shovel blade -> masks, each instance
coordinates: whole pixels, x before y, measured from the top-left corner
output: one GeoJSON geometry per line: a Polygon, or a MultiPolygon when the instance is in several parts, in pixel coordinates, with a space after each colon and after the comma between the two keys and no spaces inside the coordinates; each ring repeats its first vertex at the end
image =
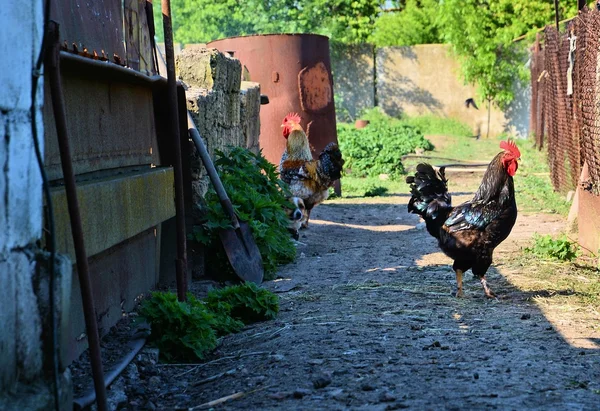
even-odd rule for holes
{"type": "Polygon", "coordinates": [[[264,269],[261,255],[254,239],[250,228],[246,222],[239,221],[240,229],[229,229],[220,231],[220,238],[223,245],[229,261],[235,273],[240,279],[258,284],[262,283],[264,273],[264,269]]]}

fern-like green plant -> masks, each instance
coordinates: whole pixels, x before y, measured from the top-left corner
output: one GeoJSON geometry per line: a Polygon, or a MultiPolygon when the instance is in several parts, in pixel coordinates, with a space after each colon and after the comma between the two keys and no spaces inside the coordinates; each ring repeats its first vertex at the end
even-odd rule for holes
{"type": "Polygon", "coordinates": [[[232,317],[232,305],[224,301],[215,301],[210,306],[204,302],[203,303],[207,310],[212,313],[214,317],[211,326],[219,337],[238,332],[246,325],[241,321],[232,317]]]}
{"type": "Polygon", "coordinates": [[[153,292],[150,297],[143,300],[139,310],[140,319],[147,321],[152,326],[149,341],[159,348],[161,358],[167,361],[191,362],[201,360],[217,346],[217,337],[239,332],[246,324],[275,318],[279,309],[279,299],[275,294],[252,283],[246,283],[242,285],[230,286],[210,291],[205,299],[200,300],[188,293],[186,302],[179,302],[174,292],[153,292]]]}
{"type": "Polygon", "coordinates": [[[142,303],[139,312],[140,316],[151,325],[151,332],[149,340],[159,348],[161,358],[169,362],[174,361],[188,362],[203,359],[205,355],[213,350],[217,343],[217,336],[213,328],[215,317],[205,306],[192,295],[188,294],[188,302],[179,302],[175,293],[153,292],[150,298],[145,299],[142,303]]]}
{"type": "Polygon", "coordinates": [[[248,282],[240,285],[226,287],[219,289],[211,290],[205,300],[208,308],[212,311],[218,311],[219,304],[227,304],[230,308],[230,315],[235,319],[247,324],[259,321],[274,319],[279,311],[279,301],[277,295],[267,290],[260,288],[253,283],[248,282]]]}
{"type": "MultiPolygon", "coordinates": [[[[215,163],[223,183],[239,218],[249,224],[262,257],[265,271],[265,279],[272,279],[278,265],[291,262],[295,259],[296,251],[287,229],[289,222],[284,208],[291,206],[285,196],[290,192],[288,186],[280,180],[275,166],[266,160],[261,153],[257,155],[246,149],[236,147],[228,154],[218,151],[215,163]]],[[[218,237],[219,230],[231,227],[229,219],[224,213],[214,190],[211,186],[205,197],[206,205],[204,219],[200,225],[195,227],[192,237],[208,247],[207,259],[210,264],[225,272],[232,272],[218,237]]]]}

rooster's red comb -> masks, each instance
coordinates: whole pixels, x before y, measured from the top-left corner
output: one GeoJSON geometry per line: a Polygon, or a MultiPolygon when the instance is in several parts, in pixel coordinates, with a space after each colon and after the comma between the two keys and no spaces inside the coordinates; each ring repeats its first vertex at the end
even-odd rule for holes
{"type": "Polygon", "coordinates": [[[290,122],[300,123],[301,122],[301,118],[299,114],[295,113],[290,113],[284,117],[283,123],[284,125],[290,122]]]}
{"type": "Polygon", "coordinates": [[[301,118],[299,114],[295,113],[289,113],[289,114],[285,116],[283,122],[281,126],[283,129],[282,131],[283,137],[287,139],[290,134],[292,130],[292,125],[293,123],[298,124],[300,124],[301,120],[301,118]]]}
{"type": "Polygon", "coordinates": [[[514,141],[510,140],[506,141],[502,141],[500,144],[500,148],[510,153],[513,157],[518,158],[520,158],[521,155],[519,150],[514,141]]]}

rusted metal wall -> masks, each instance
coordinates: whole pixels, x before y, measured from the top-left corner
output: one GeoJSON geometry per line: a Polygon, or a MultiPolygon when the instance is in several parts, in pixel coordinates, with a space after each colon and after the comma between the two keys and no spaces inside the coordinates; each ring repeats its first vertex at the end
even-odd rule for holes
{"type": "Polygon", "coordinates": [[[153,5],[145,0],[62,0],[51,2],[51,19],[60,24],[61,41],[66,49],[91,56],[105,57],[110,61],[149,74],[156,74],[152,54],[152,41],[153,29],[147,17],[146,8],[153,5]]]}
{"type": "MultiPolygon", "coordinates": [[[[108,169],[141,165],[158,164],[158,155],[152,96],[152,91],[145,87],[88,78],[85,74],[63,73],[63,88],[67,110],[69,134],[72,138],[71,147],[74,170],[77,175],[108,169]]],[[[45,165],[50,180],[62,179],[62,172],[55,128],[53,126],[52,104],[44,104],[44,115],[46,140],[45,151],[45,165]]],[[[47,96],[49,90],[46,85],[47,96]]]]}
{"type": "Polygon", "coordinates": [[[215,41],[208,44],[222,52],[232,52],[248,70],[251,80],[261,84],[261,93],[269,96],[269,104],[262,106],[260,114],[261,124],[259,143],[266,158],[274,164],[279,164],[286,142],[282,135],[281,122],[289,112],[298,112],[302,119],[301,123],[306,131],[310,142],[316,151],[312,154],[316,157],[329,142],[337,142],[335,108],[329,49],[329,39],[324,36],[309,34],[279,34],[277,35],[261,35],[231,38],[215,41]]]}
{"type": "MultiPolygon", "coordinates": [[[[77,176],[78,195],[91,278],[101,334],[105,334],[121,317],[122,312],[133,309],[136,297],[154,287],[158,280],[161,254],[161,225],[174,216],[172,158],[168,153],[172,143],[156,132],[164,127],[165,118],[158,115],[164,107],[164,99],[156,105],[156,97],[166,82],[148,76],[156,73],[153,57],[149,4],[146,0],[59,0],[52,2],[51,18],[59,22],[61,42],[65,51],[61,52],[61,73],[74,171],[77,176]]],[[[63,188],[61,184],[62,172],[50,96],[46,89],[44,109],[44,146],[45,166],[53,186],[52,193],[55,209],[58,252],[72,255],[72,244],[63,188]]],[[[87,345],[78,283],[74,282],[69,360],[76,358],[87,345]]],[[[166,260],[172,262],[175,255],[163,254],[166,260]]]]}
{"type": "Polygon", "coordinates": [[[85,48],[92,54],[95,49],[100,56],[103,49],[110,60],[115,55],[122,59],[126,56],[123,31],[123,15],[122,0],[63,0],[51,2],[51,19],[60,24],[61,39],[71,48],[74,43],[81,52],[85,48]]]}

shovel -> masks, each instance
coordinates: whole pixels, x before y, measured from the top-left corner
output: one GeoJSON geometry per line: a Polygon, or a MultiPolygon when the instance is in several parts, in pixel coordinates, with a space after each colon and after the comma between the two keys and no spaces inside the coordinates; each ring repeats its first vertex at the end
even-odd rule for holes
{"type": "Polygon", "coordinates": [[[260,252],[252,235],[251,230],[247,223],[238,220],[230,200],[225,190],[199,133],[194,124],[188,111],[188,132],[196,147],[213,185],[225,214],[230,218],[232,227],[231,229],[224,229],[219,232],[219,235],[229,261],[234,271],[240,279],[260,284],[263,279],[264,269],[260,252]]]}

